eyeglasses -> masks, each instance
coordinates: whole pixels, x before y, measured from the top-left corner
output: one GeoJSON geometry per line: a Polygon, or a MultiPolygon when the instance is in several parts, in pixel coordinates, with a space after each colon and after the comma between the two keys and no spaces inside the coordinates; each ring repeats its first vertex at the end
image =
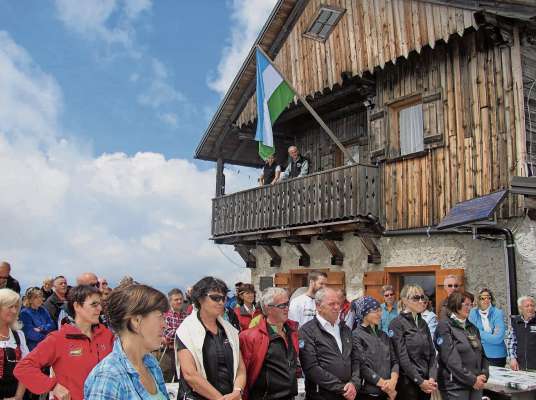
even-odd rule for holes
{"type": "Polygon", "coordinates": [[[225,303],[226,299],[226,297],[225,295],[211,294],[206,295],[213,301],[217,303],[221,302],[225,303]]]}
{"type": "Polygon", "coordinates": [[[97,307],[102,306],[102,303],[100,301],[95,301],[88,304],[88,305],[93,308],[99,308],[97,307]]]}
{"type": "Polygon", "coordinates": [[[99,288],[99,286],[100,286],[98,282],[93,282],[95,283],[91,283],[87,286],[93,286],[91,287],[99,288]]]}
{"type": "Polygon", "coordinates": [[[416,295],[411,297],[411,299],[414,301],[419,301],[423,302],[427,301],[427,299],[425,295],[416,295]]]}
{"type": "Polygon", "coordinates": [[[491,298],[491,296],[487,295],[483,295],[485,296],[480,296],[479,299],[482,300],[490,300],[491,298]]]}
{"type": "Polygon", "coordinates": [[[469,308],[473,307],[472,306],[472,304],[470,303],[464,303],[466,302],[462,303],[462,307],[469,308]]]}
{"type": "Polygon", "coordinates": [[[447,284],[446,286],[449,288],[457,288],[461,285],[457,284],[447,284]]]}
{"type": "Polygon", "coordinates": [[[276,304],[268,305],[271,307],[277,308],[281,310],[288,308],[290,303],[288,302],[284,302],[286,303],[283,303],[275,305],[276,304]]]}
{"type": "Polygon", "coordinates": [[[384,297],[394,297],[394,293],[386,293],[385,292],[384,297]]]}

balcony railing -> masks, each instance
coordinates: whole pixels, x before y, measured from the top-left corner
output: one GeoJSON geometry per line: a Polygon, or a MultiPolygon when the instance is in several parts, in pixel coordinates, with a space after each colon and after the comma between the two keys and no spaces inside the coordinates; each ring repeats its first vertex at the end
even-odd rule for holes
{"type": "Polygon", "coordinates": [[[353,219],[370,214],[377,216],[379,208],[379,175],[378,168],[364,165],[349,165],[281,182],[274,185],[263,186],[227,195],[213,199],[212,214],[212,236],[216,237],[244,233],[287,228],[304,225],[312,225],[353,219]]]}

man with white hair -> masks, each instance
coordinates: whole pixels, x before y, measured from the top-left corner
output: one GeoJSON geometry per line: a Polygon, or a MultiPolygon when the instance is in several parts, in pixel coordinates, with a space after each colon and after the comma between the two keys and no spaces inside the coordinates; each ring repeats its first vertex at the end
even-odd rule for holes
{"type": "Polygon", "coordinates": [[[305,176],[309,173],[309,164],[307,158],[303,157],[296,146],[291,146],[288,148],[289,160],[287,167],[281,176],[281,180],[305,176]]]}
{"type": "Polygon", "coordinates": [[[511,324],[508,336],[506,340],[507,344],[508,356],[510,361],[510,365],[513,370],[536,370],[536,324],[535,301],[534,297],[530,296],[521,296],[518,300],[517,304],[520,311],[520,315],[511,317],[511,324]]]}
{"type": "Polygon", "coordinates": [[[459,291],[461,287],[461,283],[459,277],[456,275],[449,275],[444,278],[443,286],[446,292],[446,299],[442,302],[439,317],[440,320],[447,320],[450,314],[447,309],[447,301],[449,296],[454,292],[459,291]]]}
{"type": "Polygon", "coordinates": [[[298,392],[296,372],[297,368],[298,346],[297,324],[293,321],[288,320],[289,306],[289,298],[286,289],[271,287],[264,290],[260,297],[259,302],[263,315],[255,327],[240,332],[240,348],[247,373],[247,385],[244,391],[244,399],[289,400],[294,399],[298,392]]]}
{"type": "Polygon", "coordinates": [[[340,322],[339,316],[340,310],[340,300],[337,292],[333,289],[327,287],[317,291],[315,295],[316,307],[316,317],[299,328],[299,355],[303,372],[305,376],[306,400],[354,400],[361,381],[359,360],[353,349],[352,342],[352,333],[346,324],[340,322]]]}
{"type": "Polygon", "coordinates": [[[19,282],[9,274],[11,274],[11,266],[7,261],[2,261],[0,264],[0,288],[7,288],[12,290],[19,294],[21,290],[19,282]]]}

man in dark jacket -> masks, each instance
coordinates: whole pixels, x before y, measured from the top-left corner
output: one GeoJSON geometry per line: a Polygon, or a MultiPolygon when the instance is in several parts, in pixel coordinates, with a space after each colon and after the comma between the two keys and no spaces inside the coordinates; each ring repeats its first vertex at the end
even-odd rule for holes
{"type": "Polygon", "coordinates": [[[339,324],[340,301],[337,292],[330,288],[322,288],[315,295],[317,314],[313,319],[302,326],[299,331],[299,342],[301,366],[305,377],[306,400],[354,400],[360,383],[360,367],[358,358],[353,355],[351,330],[344,324],[339,324]]]}
{"type": "Polygon", "coordinates": [[[307,159],[300,154],[298,148],[295,146],[290,146],[288,150],[289,158],[289,162],[284,172],[281,176],[281,180],[288,179],[305,176],[309,173],[309,163],[307,159]]]}
{"type": "Polygon", "coordinates": [[[55,278],[53,282],[53,289],[54,293],[50,296],[44,304],[45,309],[46,308],[56,325],[58,325],[58,319],[60,312],[62,308],[66,302],[67,284],[65,277],[60,275],[55,278]]]}
{"type": "Polygon", "coordinates": [[[535,301],[533,297],[529,296],[524,296],[518,299],[518,306],[520,311],[520,315],[511,317],[511,326],[507,340],[508,356],[510,360],[510,365],[513,370],[536,370],[536,324],[535,301]]]}
{"type": "Polygon", "coordinates": [[[5,261],[0,263],[0,288],[7,288],[12,290],[20,294],[20,285],[18,281],[10,275],[11,267],[9,263],[5,261]]]}
{"type": "Polygon", "coordinates": [[[297,367],[298,347],[297,324],[293,321],[288,320],[289,300],[286,290],[281,288],[271,287],[264,290],[259,301],[263,314],[257,326],[243,331],[240,335],[240,348],[247,373],[247,385],[244,391],[244,399],[285,400],[294,399],[298,392],[297,381],[297,367]]]}

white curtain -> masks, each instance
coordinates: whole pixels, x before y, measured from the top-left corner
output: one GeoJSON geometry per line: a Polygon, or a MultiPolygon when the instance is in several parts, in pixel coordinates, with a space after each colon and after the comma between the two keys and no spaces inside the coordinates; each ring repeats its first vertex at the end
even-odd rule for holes
{"type": "Polygon", "coordinates": [[[400,144],[401,156],[418,152],[419,152],[424,150],[423,135],[423,118],[422,105],[420,103],[406,108],[399,111],[400,144]]]}

